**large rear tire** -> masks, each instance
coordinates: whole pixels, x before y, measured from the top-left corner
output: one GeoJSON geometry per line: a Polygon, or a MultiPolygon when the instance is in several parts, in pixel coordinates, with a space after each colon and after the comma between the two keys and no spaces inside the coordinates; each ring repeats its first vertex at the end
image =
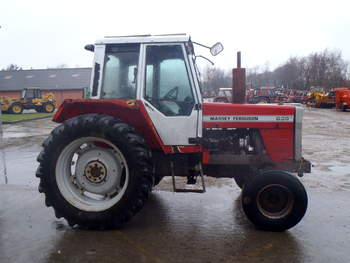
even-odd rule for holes
{"type": "Polygon", "coordinates": [[[269,171],[254,177],[244,185],[242,193],[242,206],[245,213],[248,218],[258,229],[270,231],[284,231],[296,225],[303,217],[306,211],[308,202],[307,194],[304,187],[296,177],[288,173],[281,171],[269,171]]]}
{"type": "Polygon", "coordinates": [[[45,202],[48,207],[53,206],[57,218],[64,217],[71,226],[77,225],[92,229],[107,229],[120,227],[142,208],[147,199],[152,187],[153,181],[152,168],[150,152],[147,148],[144,139],[136,134],[130,126],[113,117],[105,115],[89,114],[76,117],[66,121],[52,131],[50,136],[43,142],[43,149],[37,159],[40,164],[36,174],[40,179],[39,192],[45,193],[45,202]]]}

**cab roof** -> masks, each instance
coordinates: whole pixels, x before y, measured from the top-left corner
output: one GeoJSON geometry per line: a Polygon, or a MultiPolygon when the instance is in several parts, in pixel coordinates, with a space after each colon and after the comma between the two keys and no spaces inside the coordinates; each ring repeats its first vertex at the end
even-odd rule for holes
{"type": "Polygon", "coordinates": [[[102,39],[97,40],[95,44],[96,45],[111,44],[132,43],[154,43],[175,42],[186,42],[190,41],[190,36],[185,34],[165,34],[161,35],[142,35],[120,36],[107,36],[102,39]]]}

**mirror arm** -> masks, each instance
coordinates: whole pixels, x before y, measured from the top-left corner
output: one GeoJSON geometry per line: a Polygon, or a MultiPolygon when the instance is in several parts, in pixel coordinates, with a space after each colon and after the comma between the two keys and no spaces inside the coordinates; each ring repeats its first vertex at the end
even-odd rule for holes
{"type": "Polygon", "coordinates": [[[203,47],[210,49],[212,47],[207,46],[197,42],[192,41],[192,43],[196,44],[203,47]]]}

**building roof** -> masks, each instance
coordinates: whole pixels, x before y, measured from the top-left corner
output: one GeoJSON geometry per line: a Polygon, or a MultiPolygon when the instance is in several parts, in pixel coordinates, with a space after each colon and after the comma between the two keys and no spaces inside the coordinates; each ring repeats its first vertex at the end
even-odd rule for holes
{"type": "Polygon", "coordinates": [[[82,89],[89,86],[91,73],[91,68],[63,68],[61,69],[39,69],[29,70],[7,71],[0,71],[0,91],[14,91],[21,90],[25,88],[36,87],[40,88],[44,90],[61,90],[82,89]]]}

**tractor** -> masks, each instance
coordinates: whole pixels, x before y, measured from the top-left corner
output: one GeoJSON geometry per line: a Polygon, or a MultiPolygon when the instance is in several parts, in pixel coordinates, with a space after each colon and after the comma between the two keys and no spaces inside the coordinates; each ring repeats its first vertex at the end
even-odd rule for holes
{"type": "Polygon", "coordinates": [[[96,41],[94,45],[88,45],[84,48],[95,53],[89,99],[65,100],[53,117],[54,122],[60,123],[43,143],[43,148],[37,159],[39,163],[36,174],[40,181],[38,190],[45,195],[46,206],[53,208],[57,218],[65,218],[70,226],[76,226],[88,229],[112,229],[119,228],[129,221],[145,204],[153,188],[167,175],[172,180],[174,192],[185,192],[202,193],[206,192],[205,177],[233,178],[241,190],[241,205],[246,216],[258,229],[270,231],[284,231],[296,225],[303,217],[307,209],[308,200],[306,190],[298,178],[311,171],[311,163],[302,157],[302,109],[294,106],[237,104],[227,103],[202,102],[201,86],[194,48],[198,45],[207,47],[214,56],[224,50],[220,42],[210,47],[195,42],[187,35],[138,36],[108,37],[96,41]],[[189,185],[198,187],[179,187],[175,180],[183,176],[189,185]]]}
{"type": "Polygon", "coordinates": [[[249,103],[256,104],[277,103],[281,103],[286,101],[286,96],[276,90],[276,89],[277,88],[268,86],[266,87],[261,87],[248,92],[247,97],[247,102],[249,103]]]}
{"type": "Polygon", "coordinates": [[[20,99],[16,98],[9,98],[5,97],[0,100],[0,104],[2,104],[1,111],[4,113],[17,114],[21,114],[24,109],[33,109],[39,112],[52,113],[55,109],[55,103],[54,96],[51,92],[43,96],[40,88],[26,88],[22,90],[22,94],[20,99]]]}
{"type": "Polygon", "coordinates": [[[207,102],[217,102],[228,103],[232,101],[232,88],[219,88],[218,96],[215,97],[211,99],[212,100],[207,102]]]}

